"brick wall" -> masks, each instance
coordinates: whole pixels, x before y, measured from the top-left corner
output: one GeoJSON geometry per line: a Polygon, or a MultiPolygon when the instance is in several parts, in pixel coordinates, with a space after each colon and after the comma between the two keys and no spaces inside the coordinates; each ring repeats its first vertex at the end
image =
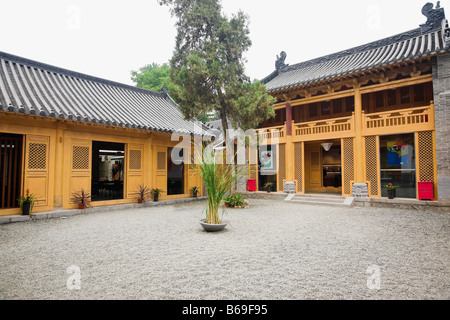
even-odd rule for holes
{"type": "Polygon", "coordinates": [[[435,57],[433,60],[433,78],[434,98],[435,108],[436,130],[436,146],[438,185],[438,193],[440,201],[450,201],[450,117],[450,54],[447,54],[435,57]]]}

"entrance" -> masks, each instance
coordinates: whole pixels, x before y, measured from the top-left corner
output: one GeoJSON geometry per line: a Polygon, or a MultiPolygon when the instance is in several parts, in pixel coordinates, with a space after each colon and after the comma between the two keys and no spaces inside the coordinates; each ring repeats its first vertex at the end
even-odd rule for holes
{"type": "Polygon", "coordinates": [[[19,207],[17,199],[20,194],[22,171],[22,151],[23,137],[19,135],[6,134],[0,133],[0,209],[18,208],[19,207]]]}
{"type": "Polygon", "coordinates": [[[124,144],[92,141],[92,150],[93,154],[92,159],[92,193],[91,197],[93,202],[94,201],[119,200],[124,198],[124,159],[125,151],[124,144]]]}
{"type": "Polygon", "coordinates": [[[167,157],[167,195],[182,195],[185,193],[184,182],[184,162],[176,159],[172,159],[172,155],[179,159],[184,159],[184,152],[182,148],[168,148],[167,157]]]}
{"type": "Polygon", "coordinates": [[[326,141],[333,144],[329,146],[322,146],[322,143],[317,142],[313,143],[305,144],[305,178],[306,192],[342,194],[342,177],[341,150],[340,141],[326,141]]]}

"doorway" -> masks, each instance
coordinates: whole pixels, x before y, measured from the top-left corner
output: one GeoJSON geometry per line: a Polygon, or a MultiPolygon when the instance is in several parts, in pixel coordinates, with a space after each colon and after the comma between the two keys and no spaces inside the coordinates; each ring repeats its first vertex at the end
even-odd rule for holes
{"type": "Polygon", "coordinates": [[[20,195],[22,172],[22,152],[23,138],[21,135],[17,135],[0,133],[0,209],[6,209],[17,208],[19,207],[17,199],[20,195]]]}
{"type": "Polygon", "coordinates": [[[332,144],[327,147],[322,146],[322,142],[317,142],[305,144],[305,178],[306,192],[315,193],[342,194],[342,177],[341,148],[340,141],[325,141],[332,144]]]}
{"type": "Polygon", "coordinates": [[[125,145],[120,143],[114,143],[93,141],[92,146],[92,150],[93,154],[92,159],[92,182],[91,193],[92,201],[98,201],[119,200],[124,198],[124,167],[125,145]]]}
{"type": "Polygon", "coordinates": [[[184,161],[179,160],[184,158],[184,150],[181,148],[168,148],[167,157],[167,195],[181,195],[185,194],[184,181],[184,172],[185,174],[184,165],[184,161]]]}

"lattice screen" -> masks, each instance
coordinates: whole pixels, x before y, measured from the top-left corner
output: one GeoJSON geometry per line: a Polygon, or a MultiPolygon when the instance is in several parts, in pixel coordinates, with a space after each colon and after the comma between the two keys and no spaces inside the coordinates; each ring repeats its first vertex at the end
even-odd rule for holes
{"type": "Polygon", "coordinates": [[[433,139],[433,132],[418,132],[418,161],[419,173],[418,182],[435,182],[435,175],[433,139]]]}
{"type": "Polygon", "coordinates": [[[132,170],[141,170],[142,166],[142,151],[140,150],[130,150],[129,153],[129,169],[132,170]]]}
{"type": "Polygon", "coordinates": [[[89,170],[90,166],[89,165],[89,158],[90,148],[87,146],[73,146],[72,167],[73,170],[89,170]]]}
{"type": "Polygon", "coordinates": [[[158,152],[157,155],[157,170],[165,170],[166,168],[166,153],[164,152],[158,152]]]}
{"type": "Polygon", "coordinates": [[[35,143],[31,143],[29,144],[28,165],[28,169],[34,169],[41,170],[39,169],[45,170],[47,167],[47,145],[45,144],[35,143]]]}
{"type": "Polygon", "coordinates": [[[278,160],[279,164],[278,175],[278,188],[279,192],[284,190],[283,180],[287,179],[286,178],[286,167],[285,163],[286,157],[286,151],[285,153],[286,145],[284,144],[280,144],[279,147],[279,151],[278,160]]]}
{"type": "Polygon", "coordinates": [[[379,153],[377,145],[377,136],[369,136],[365,138],[365,157],[366,177],[366,181],[370,181],[370,188],[369,192],[370,196],[375,196],[375,197],[379,196],[379,186],[378,171],[379,173],[378,164],[378,155],[379,153]]]}
{"type": "Polygon", "coordinates": [[[352,190],[351,181],[354,181],[355,174],[354,171],[354,142],[353,138],[347,138],[343,140],[343,189],[345,195],[352,195],[352,190]]]}
{"type": "Polygon", "coordinates": [[[294,168],[295,180],[297,180],[297,189],[300,193],[304,192],[303,179],[303,156],[302,143],[295,143],[294,146],[294,168]]]}

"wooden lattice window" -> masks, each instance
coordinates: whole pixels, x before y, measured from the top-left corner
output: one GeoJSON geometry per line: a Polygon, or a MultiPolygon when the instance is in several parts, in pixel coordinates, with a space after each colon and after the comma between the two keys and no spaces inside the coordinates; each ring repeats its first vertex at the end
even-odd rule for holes
{"type": "Polygon", "coordinates": [[[73,146],[72,167],[73,170],[89,170],[90,166],[89,165],[89,158],[90,148],[87,146],[73,146]]]}
{"type": "Polygon", "coordinates": [[[303,192],[303,152],[302,143],[295,143],[294,146],[294,168],[295,180],[297,180],[297,188],[298,192],[303,192]]]}
{"type": "Polygon", "coordinates": [[[433,132],[418,132],[418,156],[419,176],[418,178],[419,182],[434,182],[435,180],[434,152],[434,145],[433,132]]]}
{"type": "Polygon", "coordinates": [[[164,152],[158,152],[157,155],[157,170],[165,170],[166,168],[166,153],[164,152]]]}
{"type": "Polygon", "coordinates": [[[379,173],[378,166],[378,157],[377,136],[370,136],[365,138],[365,151],[366,181],[370,181],[370,188],[369,192],[371,196],[379,196],[379,186],[378,171],[379,173]]]}
{"type": "Polygon", "coordinates": [[[278,159],[279,163],[278,170],[278,189],[283,191],[284,187],[283,182],[286,178],[286,165],[285,167],[286,154],[285,150],[286,148],[285,144],[280,144],[279,147],[279,152],[278,159]]]}
{"type": "Polygon", "coordinates": [[[354,173],[354,143],[353,138],[347,138],[343,140],[343,166],[344,170],[343,177],[343,187],[345,195],[351,195],[352,192],[351,187],[352,189],[351,183],[354,179],[355,174],[354,173]]]}
{"type": "Polygon", "coordinates": [[[129,153],[129,169],[132,170],[141,170],[142,166],[142,159],[141,161],[142,155],[142,151],[140,150],[130,150],[129,153]]]}
{"type": "Polygon", "coordinates": [[[28,165],[28,169],[45,170],[47,167],[47,145],[45,144],[35,143],[31,143],[29,144],[28,165]]]}

